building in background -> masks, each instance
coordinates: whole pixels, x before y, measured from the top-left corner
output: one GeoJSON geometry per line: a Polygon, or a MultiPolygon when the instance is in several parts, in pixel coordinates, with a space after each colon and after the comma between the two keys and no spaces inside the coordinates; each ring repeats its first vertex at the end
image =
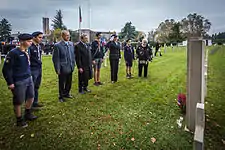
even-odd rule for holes
{"type": "Polygon", "coordinates": [[[49,35],[50,34],[49,23],[49,18],[44,17],[42,18],[43,24],[43,31],[44,35],[49,35]]]}
{"type": "Polygon", "coordinates": [[[89,43],[90,42],[94,41],[95,37],[96,39],[96,34],[97,32],[101,32],[102,33],[102,37],[106,40],[109,40],[111,36],[114,32],[110,32],[109,30],[109,32],[99,31],[93,31],[89,29],[81,29],[81,34],[86,34],[88,38],[89,43]]]}

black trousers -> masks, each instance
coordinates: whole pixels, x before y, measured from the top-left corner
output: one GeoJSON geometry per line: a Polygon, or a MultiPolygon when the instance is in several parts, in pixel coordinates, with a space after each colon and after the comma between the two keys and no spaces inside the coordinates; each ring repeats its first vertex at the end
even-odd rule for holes
{"type": "Polygon", "coordinates": [[[88,83],[90,76],[90,70],[84,70],[83,73],[81,73],[78,71],[79,72],[78,75],[78,80],[79,80],[78,84],[78,88],[79,92],[83,92],[82,91],[87,89],[88,83]]]}
{"type": "Polygon", "coordinates": [[[142,71],[144,66],[144,77],[147,77],[148,69],[148,63],[146,64],[140,64],[139,62],[138,67],[139,72],[138,76],[141,77],[142,75],[142,71]]]}
{"type": "MultiPolygon", "coordinates": [[[[155,53],[155,57],[156,56],[159,50],[160,49],[156,49],[155,53]]],[[[160,56],[162,56],[161,51],[159,52],[160,54],[160,56]]]]}
{"type": "Polygon", "coordinates": [[[69,95],[71,89],[72,81],[72,72],[67,74],[61,73],[63,74],[58,75],[59,85],[59,98],[63,98],[64,96],[69,95]]]}
{"type": "Polygon", "coordinates": [[[119,63],[119,59],[110,59],[110,63],[111,73],[111,81],[117,82],[118,78],[118,71],[119,63]]]}

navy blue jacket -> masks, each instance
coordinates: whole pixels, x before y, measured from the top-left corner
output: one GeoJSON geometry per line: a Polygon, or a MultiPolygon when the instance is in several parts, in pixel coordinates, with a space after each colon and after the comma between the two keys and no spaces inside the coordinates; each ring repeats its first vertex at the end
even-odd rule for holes
{"type": "Polygon", "coordinates": [[[121,58],[120,45],[119,44],[114,42],[115,41],[111,41],[109,44],[109,48],[110,52],[109,57],[111,59],[120,59],[121,58]]]}
{"type": "Polygon", "coordinates": [[[96,40],[92,42],[91,46],[92,60],[100,58],[103,58],[104,56],[102,43],[100,41],[100,46],[98,42],[98,40],[97,42],[96,40]]]}
{"type": "Polygon", "coordinates": [[[5,60],[2,70],[3,75],[8,85],[14,84],[15,82],[20,81],[26,79],[31,76],[31,73],[30,68],[28,55],[26,52],[22,52],[19,48],[15,48],[8,52],[8,53],[5,60]]]}
{"type": "Polygon", "coordinates": [[[130,61],[134,60],[134,50],[132,46],[125,46],[124,49],[124,57],[125,61],[130,61]]]}
{"type": "Polygon", "coordinates": [[[30,66],[31,70],[41,69],[42,65],[41,57],[42,51],[41,46],[39,45],[35,45],[34,43],[29,47],[28,51],[30,58],[30,66]]]}

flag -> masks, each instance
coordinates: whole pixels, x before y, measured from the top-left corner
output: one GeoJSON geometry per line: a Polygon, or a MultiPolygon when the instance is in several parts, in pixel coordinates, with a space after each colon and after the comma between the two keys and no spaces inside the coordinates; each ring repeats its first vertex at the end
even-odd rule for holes
{"type": "Polygon", "coordinates": [[[82,22],[81,9],[80,5],[79,8],[79,22],[82,22]]]}

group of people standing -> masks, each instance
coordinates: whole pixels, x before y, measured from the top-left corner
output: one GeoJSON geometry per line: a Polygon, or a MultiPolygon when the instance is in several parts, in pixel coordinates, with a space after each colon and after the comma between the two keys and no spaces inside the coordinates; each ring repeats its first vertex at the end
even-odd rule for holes
{"type": "MultiPolygon", "coordinates": [[[[90,44],[88,44],[88,39],[87,35],[83,34],[80,37],[80,41],[77,43],[70,42],[70,32],[64,29],[61,33],[62,40],[55,44],[52,57],[52,62],[53,62],[55,71],[58,77],[59,102],[66,102],[65,98],[74,98],[70,93],[72,82],[72,76],[76,65],[78,72],[78,93],[83,94],[91,92],[88,88],[88,81],[94,77],[94,85],[99,86],[104,84],[100,80],[100,72],[105,53],[104,47],[109,50],[109,57],[111,72],[111,82],[115,84],[118,80],[118,76],[119,62],[121,58],[121,52],[119,43],[117,42],[118,38],[116,34],[112,34],[110,41],[104,46],[100,40],[102,36],[100,32],[96,33],[96,39],[90,44]]],[[[6,56],[2,71],[7,84],[13,95],[13,103],[18,126],[26,127],[27,125],[26,120],[35,120],[38,116],[33,115],[31,110],[43,107],[39,102],[38,90],[40,86],[42,77],[42,50],[40,44],[42,42],[43,34],[42,32],[35,32],[32,34],[21,34],[18,36],[20,43],[20,45],[9,52],[6,56]],[[21,106],[25,100],[25,112],[24,117],[22,117],[21,106]]],[[[133,64],[133,60],[138,59],[138,70],[139,68],[138,76],[141,77],[143,68],[144,66],[144,77],[147,77],[148,68],[148,64],[152,59],[152,49],[148,45],[147,40],[143,39],[141,44],[137,46],[136,53],[131,45],[131,40],[128,39],[124,48],[124,56],[126,67],[127,78],[132,78],[132,73],[131,69],[133,64]]]]}

